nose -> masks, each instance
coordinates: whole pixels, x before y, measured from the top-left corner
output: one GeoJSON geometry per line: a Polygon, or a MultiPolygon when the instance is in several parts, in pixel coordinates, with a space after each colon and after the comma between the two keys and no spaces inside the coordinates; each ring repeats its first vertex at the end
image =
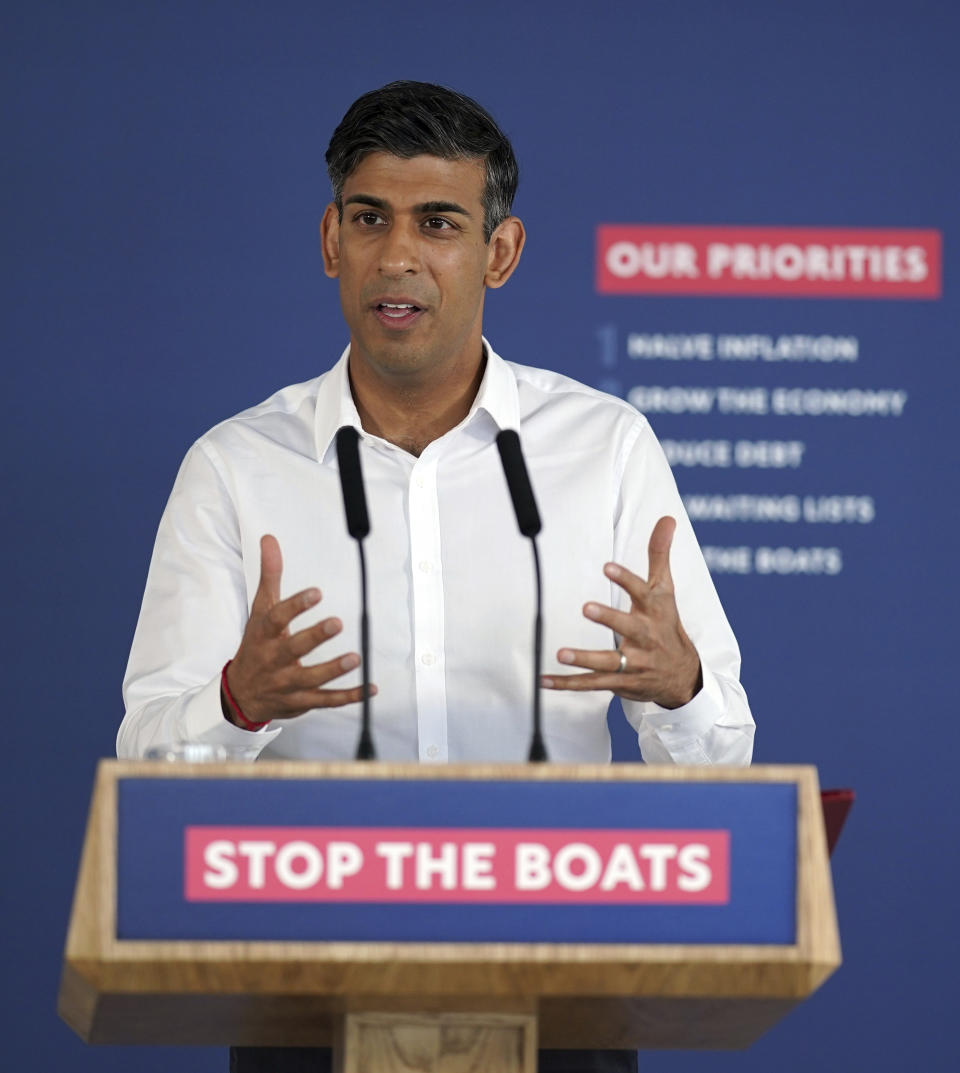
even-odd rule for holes
{"type": "Polygon", "coordinates": [[[415,231],[401,222],[397,222],[384,233],[380,251],[380,272],[386,276],[395,277],[416,273],[419,269],[418,237],[415,231]]]}

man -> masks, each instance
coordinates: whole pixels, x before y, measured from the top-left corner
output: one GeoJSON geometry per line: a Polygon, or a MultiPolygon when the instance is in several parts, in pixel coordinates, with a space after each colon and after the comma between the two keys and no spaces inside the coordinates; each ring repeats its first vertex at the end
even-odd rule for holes
{"type": "MultiPolygon", "coordinates": [[[[481,335],[485,292],[507,283],[526,240],[522,222],[510,212],[518,174],[511,146],[490,116],[474,102],[444,88],[396,82],[355,101],[334,134],[326,156],[334,194],[320,228],[325,272],[337,280],[351,344],[335,367],[314,381],[287,389],[202,436],[183,464],[160,527],[125,683],[126,714],[117,739],[120,756],[140,756],[149,746],[192,740],[236,745],[252,756],[351,758],[359,735],[359,656],[337,639],[357,636],[357,558],[343,523],[334,440],[341,425],[358,428],[369,501],[375,740],[380,758],[429,761],[522,761],[527,750],[533,581],[528,547],[516,528],[494,440],[499,429],[519,430],[542,516],[546,670],[543,726],[551,760],[604,762],[611,756],[606,714],[611,692],[621,697],[645,758],[651,762],[750,763],[754,722],[738,680],[739,654],[662,453],[643,417],[626,404],[555,374],[502,361],[481,335]]],[[[558,1053],[553,1069],[602,1068],[558,1053]]]]}

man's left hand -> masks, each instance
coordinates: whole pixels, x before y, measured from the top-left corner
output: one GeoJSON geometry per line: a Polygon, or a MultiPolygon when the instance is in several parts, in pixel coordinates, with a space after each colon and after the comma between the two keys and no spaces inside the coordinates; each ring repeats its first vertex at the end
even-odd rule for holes
{"type": "Polygon", "coordinates": [[[672,517],[662,517],[653,528],[648,547],[649,573],[646,581],[618,564],[608,563],[604,568],[605,575],[630,596],[630,611],[621,611],[593,602],[584,605],[583,614],[590,620],[609,627],[620,639],[619,648],[598,651],[562,648],[557,653],[558,662],[586,669],[588,673],[543,677],[543,687],[559,690],[610,690],[623,699],[654,702],[671,710],[687,703],[702,689],[702,674],[699,656],[680,622],[669,563],[669,555],[676,524],[672,517]]]}

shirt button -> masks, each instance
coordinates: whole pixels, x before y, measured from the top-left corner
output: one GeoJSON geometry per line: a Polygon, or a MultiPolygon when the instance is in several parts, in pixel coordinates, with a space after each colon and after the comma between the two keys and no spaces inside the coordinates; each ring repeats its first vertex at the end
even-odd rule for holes
{"type": "Polygon", "coordinates": [[[439,754],[440,751],[438,746],[434,745],[430,745],[426,750],[426,755],[430,758],[436,758],[439,754]]]}
{"type": "Polygon", "coordinates": [[[419,570],[423,573],[429,573],[431,568],[430,562],[423,560],[419,564],[419,570]]]}
{"type": "Polygon", "coordinates": [[[424,653],[421,657],[421,661],[423,665],[427,666],[431,666],[434,662],[434,656],[430,653],[424,653]]]}
{"type": "Polygon", "coordinates": [[[415,483],[418,488],[423,489],[425,483],[423,477],[419,475],[415,477],[415,483]]]}

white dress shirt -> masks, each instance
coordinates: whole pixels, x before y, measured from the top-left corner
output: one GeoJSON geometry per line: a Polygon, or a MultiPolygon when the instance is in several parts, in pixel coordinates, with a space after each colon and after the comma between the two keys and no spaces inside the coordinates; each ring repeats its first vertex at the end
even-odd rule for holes
{"type": "MultiPolygon", "coordinates": [[[[482,384],[467,418],[416,457],[362,430],[349,387],[346,351],[329,373],[287,389],[216,427],[192,446],[180,470],[160,525],[124,684],[126,712],[116,743],[120,757],[140,757],[150,746],[192,741],[241,745],[253,756],[350,760],[355,754],[361,705],[315,710],[255,732],[238,729],[222,717],[219,692],[221,667],[236,651],[259,580],[259,540],[265,532],[277,536],[283,556],[282,596],[316,585],[324,592],[321,603],[294,621],[294,630],[335,614],[345,629],[303,662],[320,662],[359,648],[359,568],[356,546],[346,533],[334,441],[339,426],[357,427],[372,531],[367,541],[371,619],[371,677],[380,689],[370,704],[379,759],[424,762],[526,760],[531,723],[534,580],[530,542],[519,534],[494,439],[500,429],[519,431],[543,523],[544,673],[571,673],[555,659],[558,647],[613,648],[612,632],[582,616],[586,600],[624,607],[625,595],[601,573],[611,559],[646,577],[648,539],[658,517],[671,514],[678,522],[670,559],[681,620],[701,658],[704,688],[685,706],[669,711],[653,703],[624,702],[647,762],[749,764],[754,725],[739,677],[739,653],[662,452],[645,418],[628,404],[557,374],[505,362],[488,347],[482,384]]],[[[551,761],[606,762],[612,753],[606,719],[610,692],[542,691],[543,729],[551,761]]],[[[355,685],[361,678],[356,670],[331,685],[355,685]]]]}

